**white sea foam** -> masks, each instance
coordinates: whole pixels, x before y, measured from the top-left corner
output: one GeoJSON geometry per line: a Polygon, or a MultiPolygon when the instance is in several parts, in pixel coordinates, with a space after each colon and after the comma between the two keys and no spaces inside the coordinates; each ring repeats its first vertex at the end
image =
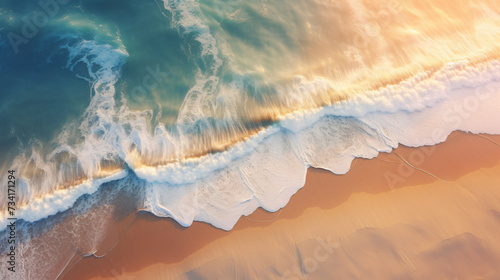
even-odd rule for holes
{"type": "MultiPolygon", "coordinates": [[[[222,113],[221,127],[234,129],[240,121],[237,113],[242,83],[237,76],[230,85],[218,84],[223,61],[217,43],[197,3],[193,0],[181,1],[164,0],[164,6],[171,14],[173,27],[177,29],[189,52],[195,56],[199,70],[195,83],[189,91],[179,112],[178,126],[170,132],[160,123],[150,132],[149,122],[151,111],[131,111],[123,97],[121,106],[117,106],[115,85],[128,55],[120,41],[113,46],[71,35],[59,37],[68,56],[66,67],[73,72],[82,66],[87,72],[76,74],[92,83],[92,99],[79,124],[71,124],[78,132],[77,137],[64,130],[55,141],[56,148],[45,157],[35,148],[26,156],[22,155],[15,160],[14,168],[21,170],[30,162],[44,175],[36,181],[22,179],[19,188],[19,204],[25,205],[18,218],[34,221],[67,209],[82,195],[94,192],[98,185],[109,179],[91,179],[79,185],[63,190],[55,189],[66,171],[58,165],[57,156],[64,154],[75,160],[76,168],[88,178],[93,178],[100,172],[102,161],[125,163],[138,177],[148,182],[148,190],[144,208],[156,215],[172,217],[187,227],[195,220],[208,222],[223,229],[231,229],[241,215],[247,215],[260,206],[270,211],[276,211],[285,205],[293,194],[303,186],[307,167],[312,166],[327,169],[338,174],[346,173],[355,157],[373,158],[381,151],[389,151],[401,143],[411,146],[429,145],[441,142],[454,130],[490,133],[500,133],[497,110],[500,104],[498,89],[500,78],[500,63],[496,61],[470,66],[466,61],[451,63],[439,71],[422,73],[399,84],[353,95],[347,99],[322,108],[295,112],[281,117],[279,121],[223,152],[210,154],[194,159],[182,160],[192,137],[201,137],[195,127],[197,122],[208,122],[218,108],[222,113]],[[170,164],[155,166],[142,165],[141,160],[149,157],[181,159],[170,164]]],[[[325,78],[318,77],[308,80],[301,76],[296,76],[293,84],[276,88],[278,97],[286,99],[285,104],[314,104],[315,96],[335,89],[335,83],[325,78]]],[[[217,129],[212,129],[208,123],[207,137],[216,137],[217,129]]],[[[123,170],[108,178],[112,180],[125,176],[123,170]]]]}
{"type": "MultiPolygon", "coordinates": [[[[84,195],[96,192],[101,185],[105,183],[121,179],[127,175],[127,171],[122,170],[104,178],[90,179],[86,180],[80,184],[67,188],[58,190],[48,195],[30,200],[30,203],[22,206],[16,210],[16,218],[30,222],[34,222],[55,214],[66,210],[73,206],[77,199],[84,195]]],[[[4,228],[9,224],[8,215],[0,215],[0,229],[4,228]]],[[[27,184],[26,180],[21,180],[20,184],[27,184]]]]}
{"type": "MultiPolygon", "coordinates": [[[[55,140],[56,148],[45,156],[41,150],[41,145],[33,145],[27,152],[17,156],[10,168],[17,171],[18,182],[18,189],[16,193],[17,204],[20,208],[15,217],[29,221],[35,221],[65,210],[72,206],[79,196],[95,192],[99,185],[111,180],[116,180],[125,176],[126,172],[122,170],[111,176],[101,179],[93,179],[101,169],[100,165],[103,160],[114,160],[125,157],[118,148],[125,145],[116,142],[126,138],[118,136],[123,134],[123,127],[113,119],[116,114],[114,97],[115,93],[114,85],[119,77],[121,68],[128,54],[123,47],[116,48],[106,44],[98,44],[94,41],[84,40],[73,34],[55,36],[61,44],[60,50],[68,56],[66,67],[72,71],[79,65],[83,66],[88,71],[82,77],[92,83],[93,95],[79,128],[79,137],[85,139],[71,146],[68,139],[75,136],[68,133],[70,125],[55,140]],[[57,157],[63,153],[74,159],[71,168],[76,169],[89,179],[79,185],[60,190],[56,189],[62,184],[61,179],[71,171],[57,157]],[[20,177],[31,163],[35,167],[37,173],[42,174],[31,179],[20,177]]],[[[6,224],[7,212],[3,212],[0,218],[0,227],[6,224]]],[[[3,202],[6,206],[7,197],[3,197],[3,202]]]]}
{"type": "Polygon", "coordinates": [[[223,63],[219,53],[216,40],[210,31],[210,29],[203,18],[203,15],[197,2],[192,0],[184,1],[180,1],[164,0],[164,7],[171,12],[171,20],[172,26],[178,30],[179,34],[183,40],[188,41],[185,47],[189,49],[189,53],[197,58],[198,70],[196,82],[188,92],[179,111],[178,118],[178,123],[186,125],[189,125],[206,118],[207,114],[206,110],[213,110],[215,97],[219,84],[219,80],[218,73],[223,63]],[[192,49],[194,46],[191,41],[196,41],[201,45],[199,50],[192,49]]]}
{"type": "Polygon", "coordinates": [[[474,67],[465,65],[461,62],[447,66],[433,75],[419,76],[396,85],[369,92],[356,98],[314,111],[290,114],[278,123],[246,141],[225,152],[205,156],[196,160],[156,167],[142,167],[134,170],[139,177],[151,182],[144,207],[156,215],[172,217],[186,227],[195,220],[207,222],[226,230],[231,229],[241,215],[247,215],[260,206],[270,211],[275,211],[284,206],[292,195],[303,186],[307,167],[312,166],[327,169],[338,174],[346,173],[355,157],[373,158],[380,152],[387,152],[401,144],[412,146],[432,145],[443,142],[450,133],[456,130],[495,134],[500,134],[500,117],[497,112],[500,107],[500,63],[495,61],[474,67]]]}
{"type": "MultiPolygon", "coordinates": [[[[403,82],[319,109],[293,113],[285,116],[278,122],[246,140],[238,143],[226,151],[155,167],[141,165],[135,166],[133,156],[127,149],[133,144],[142,149],[156,150],[152,145],[163,146],[180,141],[158,126],[153,135],[149,134],[144,114],[130,112],[125,105],[115,112],[107,111],[103,118],[110,118],[106,123],[99,119],[91,125],[89,120],[83,132],[97,133],[99,137],[89,134],[89,140],[76,147],[67,146],[66,150],[83,158],[78,160],[93,167],[96,160],[108,156],[100,153],[118,151],[115,156],[128,163],[137,176],[149,182],[143,209],[163,217],[172,217],[186,227],[194,221],[204,221],[226,230],[231,229],[241,215],[248,215],[260,206],[269,211],[275,211],[285,206],[292,195],[304,185],[306,171],[309,166],[324,168],[338,174],[346,173],[355,157],[372,158],[382,151],[388,152],[400,143],[410,146],[432,145],[444,141],[452,131],[461,130],[477,133],[500,134],[500,119],[497,113],[500,103],[500,63],[494,61],[473,67],[460,62],[446,67],[432,75],[425,74],[403,82]],[[128,124],[134,129],[127,134],[123,128],[123,124],[128,124]],[[109,114],[116,116],[113,121],[109,114]]],[[[33,197],[28,205],[21,210],[18,217],[30,221],[35,221],[69,208],[81,195],[95,192],[100,184],[125,177],[125,170],[103,179],[90,180],[74,187],[37,198],[33,197]]],[[[106,106],[94,111],[98,113],[113,107],[106,106]]],[[[6,218],[2,216],[1,225],[5,225],[6,218]]],[[[53,153],[61,152],[63,146],[53,153]]],[[[30,191],[28,186],[19,186],[30,191]]]]}

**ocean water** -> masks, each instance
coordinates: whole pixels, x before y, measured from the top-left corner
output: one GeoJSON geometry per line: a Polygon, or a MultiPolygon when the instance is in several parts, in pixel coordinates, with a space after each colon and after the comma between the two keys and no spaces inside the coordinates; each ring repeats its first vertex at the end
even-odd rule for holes
{"type": "MultiPolygon", "coordinates": [[[[307,167],[314,166],[344,175],[355,157],[372,158],[401,144],[412,146],[432,145],[444,141],[452,131],[461,130],[476,133],[500,134],[500,64],[499,60],[500,11],[496,1],[322,1],[276,0],[235,1],[153,0],[144,1],[88,0],[4,1],[0,2],[0,183],[7,186],[8,170],[16,170],[16,200],[20,237],[20,280],[45,269],[36,256],[59,253],[46,277],[55,278],[76,252],[81,255],[96,254],[107,230],[106,224],[116,220],[125,209],[148,211],[160,217],[171,217],[185,227],[196,221],[202,221],[229,231],[241,216],[251,214],[258,206],[270,211],[278,211],[304,183],[307,167]],[[51,248],[42,247],[36,239],[45,234],[60,241],[51,248]],[[83,234],[73,216],[81,216],[96,232],[83,234]],[[118,198],[126,195],[127,208],[118,198]],[[105,212],[97,215],[94,209],[104,208],[105,212]]],[[[0,225],[3,237],[8,235],[8,196],[0,196],[0,225]]]]}

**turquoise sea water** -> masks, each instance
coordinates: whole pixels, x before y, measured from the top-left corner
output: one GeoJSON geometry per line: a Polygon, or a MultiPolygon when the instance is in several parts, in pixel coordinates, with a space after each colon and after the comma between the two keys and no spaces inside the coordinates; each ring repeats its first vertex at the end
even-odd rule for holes
{"type": "MultiPolygon", "coordinates": [[[[7,0],[1,7],[2,34],[2,70],[1,149],[4,169],[20,154],[30,158],[33,147],[45,157],[61,144],[57,138],[72,129],[74,144],[81,143],[81,131],[78,127],[89,108],[90,101],[95,92],[93,85],[98,77],[91,75],[100,69],[109,69],[116,72],[114,104],[116,110],[125,103],[130,110],[146,114],[149,133],[158,125],[177,134],[177,121],[192,127],[184,128],[190,134],[209,130],[208,126],[215,125],[223,129],[229,129],[223,122],[235,122],[246,128],[255,126],[243,124],[235,110],[237,99],[247,96],[259,103],[264,103],[266,96],[276,94],[275,84],[293,78],[279,76],[280,71],[293,67],[292,55],[282,55],[297,52],[301,43],[300,19],[296,9],[288,8],[278,17],[268,17],[269,10],[283,5],[278,3],[272,7],[266,2],[246,3],[242,1],[167,3],[152,0],[142,4],[135,1],[56,1],[15,3],[7,0]],[[233,91],[226,93],[237,97],[214,96],[227,86],[233,91]],[[117,59],[121,54],[125,60],[117,60],[117,65],[107,65],[105,60],[117,59]],[[67,44],[75,47],[74,53],[68,53],[67,44]],[[90,47],[78,46],[83,42],[93,43],[90,47]],[[110,53],[104,54],[98,48],[107,48],[110,53]],[[102,58],[97,58],[92,52],[101,52],[102,58]],[[178,113],[184,101],[185,109],[178,113]],[[193,102],[185,102],[187,95],[193,102]],[[223,99],[230,99],[224,105],[223,99]]],[[[65,182],[51,181],[56,184],[65,182]]]]}
{"type": "MultiPolygon", "coordinates": [[[[162,217],[171,217],[185,227],[202,220],[229,231],[242,215],[248,215],[259,206],[273,212],[285,206],[291,195],[304,185],[306,169],[311,166],[323,168],[338,174],[348,172],[352,160],[357,157],[371,158],[400,144],[418,146],[439,143],[454,130],[500,134],[496,112],[499,102],[497,91],[500,69],[497,59],[500,34],[498,8],[489,1],[465,2],[467,13],[441,2],[425,1],[279,1],[109,0],[56,0],[26,1],[0,0],[0,171],[1,185],[7,181],[6,170],[15,170],[18,177],[16,199],[23,230],[35,225],[42,233],[68,241],[56,249],[62,252],[48,275],[57,275],[77,249],[87,256],[96,252],[110,222],[122,219],[126,211],[141,209],[162,217]],[[60,223],[71,223],[73,236],[79,236],[78,224],[71,216],[82,216],[85,226],[98,228],[100,233],[70,240],[56,227],[60,223]],[[458,105],[467,108],[472,101],[478,104],[466,120],[454,115],[458,105]],[[93,211],[98,206],[107,209],[99,218],[93,211]],[[121,196],[126,196],[126,207],[119,201],[121,196]],[[435,129],[442,132],[435,138],[435,129]]],[[[44,266],[28,253],[32,235],[23,234],[24,254],[34,268],[25,268],[20,278],[44,266]]],[[[0,228],[6,227],[6,215],[1,215],[0,228]]],[[[0,207],[7,205],[7,197],[1,197],[0,207]]]]}
{"type": "MultiPolygon", "coordinates": [[[[25,149],[33,139],[46,144],[56,137],[68,123],[77,120],[83,114],[93,93],[89,74],[84,63],[77,64],[75,68],[68,69],[69,54],[60,48],[69,41],[90,40],[100,45],[107,45],[127,51],[127,57],[116,85],[117,91],[115,98],[117,102],[126,101],[131,110],[152,110],[152,126],[161,122],[167,126],[176,123],[180,106],[199,75],[215,76],[227,85],[237,79],[244,82],[243,90],[258,100],[265,94],[272,93],[265,79],[274,77],[280,69],[290,67],[288,57],[279,54],[280,50],[291,52],[299,47],[300,33],[291,34],[287,27],[288,23],[300,24],[297,12],[291,9],[280,18],[265,17],[271,7],[265,2],[248,4],[243,1],[225,2],[200,2],[193,16],[200,14],[202,26],[179,26],[171,22],[173,17],[184,17],[181,12],[172,12],[164,8],[162,2],[149,1],[143,4],[132,1],[73,1],[61,2],[48,1],[46,6],[34,1],[19,3],[4,1],[1,14],[2,26],[2,105],[1,132],[3,153],[10,155],[22,143],[25,149]],[[199,41],[197,35],[210,32],[210,37],[221,39],[217,46],[219,54],[214,58],[205,41],[199,41]],[[263,75],[254,69],[262,66],[270,70],[269,75],[263,75]],[[213,70],[214,59],[221,59],[221,67],[213,70]],[[205,46],[209,54],[201,58],[205,46]],[[190,33],[183,28],[200,29],[190,33]],[[231,48],[226,54],[222,54],[222,48],[231,48]],[[47,13],[45,7],[54,14],[47,13]]],[[[214,87],[221,85],[203,85],[214,87]]]]}

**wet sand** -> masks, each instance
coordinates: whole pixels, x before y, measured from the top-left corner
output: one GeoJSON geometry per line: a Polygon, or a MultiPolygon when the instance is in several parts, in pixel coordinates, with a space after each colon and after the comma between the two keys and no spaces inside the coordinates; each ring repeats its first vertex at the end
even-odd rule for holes
{"type": "Polygon", "coordinates": [[[102,258],[90,257],[80,260],[63,274],[63,279],[381,279],[500,279],[500,244],[497,240],[500,232],[500,136],[476,135],[456,131],[443,143],[430,147],[411,148],[402,146],[390,153],[382,153],[375,159],[356,159],[346,175],[336,175],[320,169],[309,168],[305,186],[295,194],[285,208],[273,214],[260,209],[247,217],[242,217],[233,230],[227,232],[196,221],[190,228],[183,228],[171,219],[159,218],[144,212],[134,213],[129,217],[136,220],[121,236],[113,249],[102,258]]]}

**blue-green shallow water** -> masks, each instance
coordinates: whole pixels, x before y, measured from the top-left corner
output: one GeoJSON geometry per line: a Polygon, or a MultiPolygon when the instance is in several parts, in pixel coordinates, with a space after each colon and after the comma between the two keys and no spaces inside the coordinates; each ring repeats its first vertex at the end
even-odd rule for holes
{"type": "Polygon", "coordinates": [[[170,27],[170,20],[162,9],[161,4],[154,1],[139,2],[135,1],[87,1],[81,6],[84,11],[95,16],[110,26],[114,26],[119,33],[120,38],[129,54],[127,61],[123,68],[121,83],[122,88],[132,109],[153,108],[157,110],[161,105],[165,117],[175,118],[178,108],[193,82],[196,68],[182,47],[178,32],[170,27]],[[145,82],[145,78],[151,76],[151,71],[155,73],[160,72],[159,76],[154,76],[145,82]]]}
{"type": "MultiPolygon", "coordinates": [[[[425,25],[418,33],[416,23],[423,22],[411,15],[427,13],[412,4],[407,12],[400,4],[334,2],[328,1],[235,1],[153,0],[145,1],[91,0],[87,1],[67,0],[23,1],[2,0],[0,4],[0,138],[1,168],[19,168],[30,192],[21,199],[25,202],[38,195],[43,196],[62,185],[73,184],[72,179],[93,178],[98,175],[104,162],[117,168],[165,165],[227,150],[251,136],[271,127],[288,114],[319,109],[348,98],[352,87],[352,95],[393,78],[397,80],[436,63],[440,58],[455,55],[451,48],[422,50],[431,39],[451,45],[463,44],[472,49],[474,40],[469,40],[465,31],[446,38],[425,25]],[[403,48],[401,36],[413,35],[403,48]]],[[[400,108],[385,97],[354,106],[342,114],[369,112],[381,108],[400,108]]],[[[454,26],[455,9],[438,23],[457,30],[463,26],[454,26]]],[[[366,102],[364,96],[355,102],[366,102]]]]}
{"type": "MultiPolygon", "coordinates": [[[[71,1],[67,4],[59,5],[58,12],[45,24],[37,28],[34,37],[14,47],[9,40],[9,34],[14,33],[23,37],[23,28],[26,24],[25,18],[32,23],[34,13],[44,11],[37,1],[30,1],[19,3],[12,1],[2,1],[0,16],[2,27],[0,31],[2,42],[0,52],[0,151],[3,158],[12,160],[19,148],[28,148],[33,141],[44,143],[45,148],[49,148],[51,140],[59,134],[65,125],[74,121],[78,121],[89,104],[92,92],[92,85],[87,81],[76,76],[89,77],[82,65],[78,65],[71,71],[67,67],[67,52],[60,50],[61,42],[54,36],[78,36],[87,40],[94,40],[99,43],[112,45],[123,44],[129,55],[117,85],[117,102],[123,95],[132,110],[152,109],[154,117],[161,109],[162,113],[158,120],[168,124],[175,122],[179,107],[185,95],[194,81],[196,68],[193,61],[182,47],[178,32],[170,27],[170,21],[155,1],[140,2],[132,1],[71,1]],[[144,81],[152,72],[159,74],[148,80],[144,81]]],[[[5,160],[1,164],[7,164],[10,160],[5,160]]]]}
{"type": "MultiPolygon", "coordinates": [[[[45,143],[59,133],[64,125],[82,115],[91,95],[91,85],[75,75],[86,77],[85,69],[65,69],[67,58],[64,51],[56,51],[61,44],[53,36],[78,36],[101,44],[122,45],[128,54],[117,87],[117,103],[123,95],[132,110],[152,109],[153,114],[151,124],[156,125],[159,121],[169,126],[176,122],[179,109],[187,93],[195,83],[199,72],[207,71],[211,66],[210,58],[203,59],[198,56],[202,48],[193,35],[182,36],[183,30],[171,26],[172,13],[164,8],[162,1],[70,1],[66,4],[59,4],[57,12],[44,24],[36,29],[35,36],[24,43],[13,47],[8,35],[12,33],[22,36],[27,20],[33,24],[33,16],[38,12],[45,12],[36,0],[19,3],[12,1],[2,1],[0,16],[2,46],[0,55],[1,87],[2,114],[1,141],[5,142],[1,149],[7,147],[12,148],[12,140],[6,140],[13,133],[25,146],[30,140],[37,139],[45,143]],[[23,113],[13,118],[12,110],[23,113]],[[162,74],[151,78],[151,72],[162,74]],[[13,48],[19,49],[17,55],[13,48]]],[[[291,68],[295,63],[282,53],[298,52],[304,30],[297,29],[301,22],[296,10],[289,8],[283,10],[280,18],[266,17],[263,9],[271,8],[265,0],[249,4],[242,1],[201,1],[199,5],[203,20],[218,41],[218,47],[232,49],[222,57],[224,66],[211,74],[219,76],[227,85],[240,75],[243,79],[245,92],[259,101],[263,94],[270,94],[274,91],[263,79],[276,80],[272,77],[281,69],[291,68]],[[258,73],[254,67],[268,68],[267,74],[258,73]],[[285,25],[293,25],[290,30],[285,25]]]]}
{"type": "MultiPolygon", "coordinates": [[[[347,173],[355,157],[371,158],[402,143],[410,146],[431,145],[442,141],[452,130],[498,133],[498,126],[482,126],[499,115],[483,112],[496,112],[500,99],[476,100],[483,114],[463,126],[450,124],[442,113],[457,103],[462,104],[472,89],[499,80],[500,65],[494,63],[470,70],[468,63],[454,60],[490,44],[460,24],[464,18],[438,1],[431,13],[412,2],[432,4],[430,0],[407,0],[409,9],[383,1],[326,1],[276,0],[236,1],[181,0],[111,1],[43,0],[57,5],[57,10],[30,35],[23,30],[47,11],[36,1],[0,1],[0,185],[6,185],[6,169],[17,169],[17,202],[24,207],[18,212],[20,225],[35,234],[27,234],[18,252],[27,263],[17,278],[25,279],[46,270],[48,255],[53,270],[42,275],[53,279],[65,268],[72,256],[102,256],[100,250],[110,225],[138,208],[162,217],[170,217],[186,227],[195,221],[203,221],[229,231],[241,216],[249,214],[258,207],[274,212],[285,206],[291,195],[303,186],[308,166],[316,166],[340,174],[347,173]],[[425,70],[430,65],[446,64],[434,76],[425,70]],[[438,140],[429,136],[436,129],[444,132],[438,140]],[[460,30],[450,36],[433,30],[460,30]],[[22,41],[12,42],[12,35],[30,37],[22,41]],[[435,10],[447,15],[436,19],[435,10]],[[387,88],[376,88],[387,79],[387,88]],[[400,84],[390,84],[403,78],[409,78],[400,84]],[[352,95],[341,95],[352,87],[352,95]]],[[[470,28],[494,34],[500,21],[481,21],[482,5],[470,5],[471,14],[477,15],[478,22],[471,21],[470,28]]],[[[8,213],[0,211],[0,226],[6,228],[8,213]]],[[[0,208],[6,209],[8,198],[1,196],[0,208]]]]}

